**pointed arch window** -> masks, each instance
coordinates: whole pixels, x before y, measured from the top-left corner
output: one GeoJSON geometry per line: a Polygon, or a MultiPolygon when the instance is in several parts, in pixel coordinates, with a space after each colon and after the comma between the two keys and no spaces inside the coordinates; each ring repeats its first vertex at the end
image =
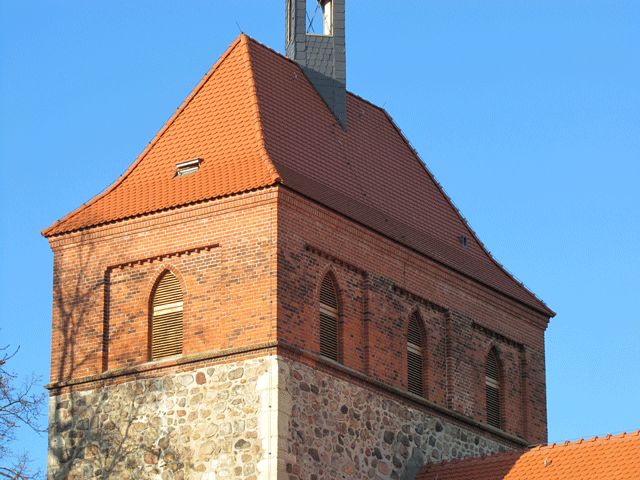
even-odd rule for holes
{"type": "Polygon", "coordinates": [[[424,396],[424,332],[422,322],[418,312],[414,312],[411,316],[409,324],[407,339],[407,365],[408,387],[409,392],[420,396],[424,396]]]}
{"type": "Polygon", "coordinates": [[[183,294],[177,277],[170,271],[166,271],[161,276],[154,290],[152,301],[151,340],[151,356],[153,360],[180,354],[182,353],[183,337],[183,294]]]}
{"type": "Polygon", "coordinates": [[[500,365],[498,355],[495,349],[491,349],[487,357],[485,372],[486,403],[487,415],[487,423],[497,428],[501,428],[501,404],[500,365]]]}
{"type": "Polygon", "coordinates": [[[331,274],[327,274],[323,280],[320,291],[320,354],[333,360],[338,361],[338,337],[339,311],[336,286],[331,274]]]}

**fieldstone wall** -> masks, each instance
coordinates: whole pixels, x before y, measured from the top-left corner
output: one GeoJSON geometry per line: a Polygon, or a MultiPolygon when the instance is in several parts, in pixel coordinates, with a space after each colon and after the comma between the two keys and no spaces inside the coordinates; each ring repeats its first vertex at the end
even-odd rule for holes
{"type": "Polygon", "coordinates": [[[161,374],[154,378],[138,379],[116,385],[52,397],[50,401],[48,479],[187,480],[241,479],[246,480],[414,479],[419,468],[428,462],[479,455],[505,450],[508,446],[403,401],[360,386],[284,357],[267,356],[259,358],[200,368],[185,373],[161,374]]]}
{"type": "Polygon", "coordinates": [[[277,478],[277,431],[273,431],[278,403],[278,377],[276,357],[264,357],[150,379],[141,379],[99,389],[52,397],[50,401],[49,460],[47,479],[98,479],[139,480],[143,479],[182,480],[242,479],[253,480],[277,478]]]}
{"type": "Polygon", "coordinates": [[[508,449],[508,443],[502,444],[404,402],[389,397],[296,362],[283,360],[280,365],[281,393],[286,399],[281,405],[290,405],[291,409],[286,416],[288,425],[284,464],[290,480],[373,479],[402,479],[413,480],[420,467],[427,463],[449,459],[483,455],[508,449]]]}

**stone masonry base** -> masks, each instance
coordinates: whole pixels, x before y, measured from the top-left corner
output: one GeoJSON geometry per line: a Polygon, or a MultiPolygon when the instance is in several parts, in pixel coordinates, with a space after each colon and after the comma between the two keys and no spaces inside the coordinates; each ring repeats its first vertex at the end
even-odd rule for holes
{"type": "Polygon", "coordinates": [[[61,394],[50,398],[50,413],[48,479],[197,480],[237,479],[252,480],[413,479],[419,468],[427,462],[487,454],[509,448],[508,442],[499,442],[489,435],[441,417],[412,402],[344,379],[330,373],[281,356],[265,356],[149,378],[137,379],[99,389],[61,394]]]}
{"type": "Polygon", "coordinates": [[[225,364],[156,378],[136,380],[113,386],[50,398],[50,417],[48,479],[140,479],[185,480],[242,479],[251,480],[276,478],[277,429],[275,425],[277,406],[277,358],[271,356],[225,364]]]}
{"type": "Polygon", "coordinates": [[[420,467],[427,463],[449,459],[483,455],[508,449],[507,441],[502,444],[481,433],[444,419],[408,402],[353,383],[297,362],[282,361],[280,366],[281,406],[292,405],[287,422],[286,445],[283,449],[288,480],[371,479],[400,479],[413,480],[420,467]]]}

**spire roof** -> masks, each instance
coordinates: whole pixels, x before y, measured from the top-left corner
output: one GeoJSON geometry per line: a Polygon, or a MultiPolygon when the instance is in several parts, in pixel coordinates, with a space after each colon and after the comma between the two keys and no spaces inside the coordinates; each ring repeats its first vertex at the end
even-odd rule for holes
{"type": "Polygon", "coordinates": [[[280,184],[292,189],[366,226],[547,315],[554,313],[493,259],[384,110],[351,93],[347,94],[348,127],[344,130],[308,79],[299,65],[243,34],[237,38],[126,172],[109,188],[42,232],[49,237],[165,210],[280,184]],[[197,173],[176,177],[176,164],[195,158],[202,159],[197,173]]]}

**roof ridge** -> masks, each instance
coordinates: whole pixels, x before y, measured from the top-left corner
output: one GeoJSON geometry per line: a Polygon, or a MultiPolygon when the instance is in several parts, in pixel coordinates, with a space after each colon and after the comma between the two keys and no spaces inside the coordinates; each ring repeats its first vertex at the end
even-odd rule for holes
{"type": "MultiPolygon", "coordinates": [[[[251,36],[243,32],[243,34],[249,42],[254,44],[278,56],[282,59],[295,66],[300,70],[303,75],[305,74],[304,71],[297,62],[288,57],[284,54],[267,45],[251,36]]],[[[374,108],[379,110],[384,113],[387,113],[385,109],[369,100],[352,91],[348,89],[346,89],[347,94],[369,105],[374,108]]]]}
{"type": "Polygon", "coordinates": [[[248,38],[245,34],[241,34],[234,40],[223,54],[207,72],[196,86],[146,146],[136,159],[111,185],[82,205],[41,231],[42,236],[47,237],[52,230],[62,223],[72,218],[88,207],[107,195],[123,182],[141,163],[142,161],[169,128],[176,120],[212,76],[222,63],[228,58],[231,53],[242,41],[244,37],[248,38]]]}
{"type": "Polygon", "coordinates": [[[605,435],[601,436],[596,435],[592,437],[585,437],[572,441],[556,442],[546,445],[540,445],[534,448],[537,450],[542,450],[555,448],[570,447],[586,443],[605,443],[608,441],[620,440],[631,437],[640,436],[640,429],[629,432],[622,432],[618,434],[613,434],[609,433],[605,435]]]}
{"type": "MultiPolygon", "coordinates": [[[[280,57],[295,66],[300,68],[299,64],[290,58],[280,52],[249,35],[245,33],[243,33],[247,40],[259,46],[280,57]]],[[[384,108],[383,108],[369,100],[352,91],[347,89],[347,94],[366,103],[375,108],[383,112],[385,112],[384,108]]],[[[301,68],[302,73],[304,73],[301,68]]]]}

